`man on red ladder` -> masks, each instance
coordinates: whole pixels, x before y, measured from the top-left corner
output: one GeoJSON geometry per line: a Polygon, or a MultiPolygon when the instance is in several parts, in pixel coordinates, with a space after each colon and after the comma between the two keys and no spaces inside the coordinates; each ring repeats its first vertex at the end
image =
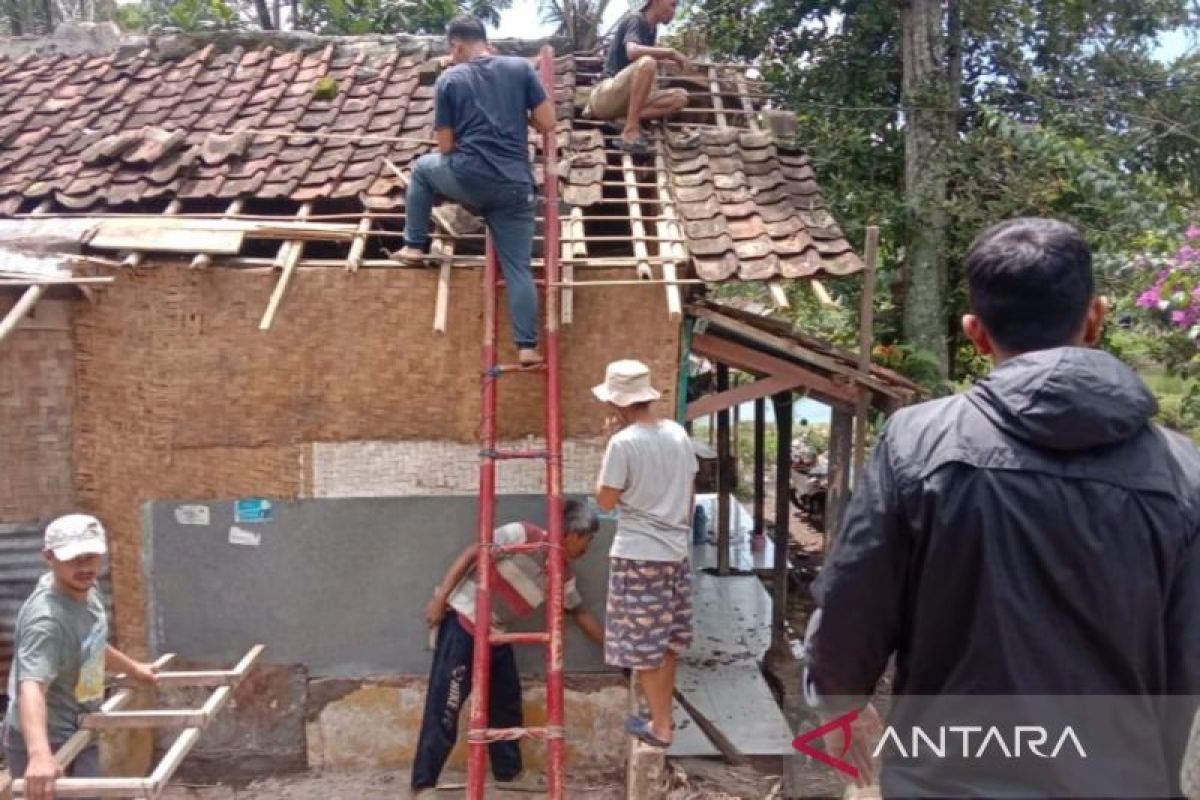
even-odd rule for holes
{"type": "Polygon", "coordinates": [[[613,409],[617,431],[609,441],[596,490],[601,510],[621,509],[610,557],[609,589],[606,610],[605,659],[609,665],[637,671],[649,707],[650,720],[632,715],[626,721],[625,730],[649,745],[666,748],[672,740],[672,708],[677,655],[688,647],[693,639],[691,577],[688,557],[695,474],[699,466],[686,430],[674,421],[658,418],[651,405],[661,394],[651,386],[649,369],[639,361],[626,360],[609,363],[604,383],[592,389],[596,397],[613,409]]]}
{"type": "MultiPolygon", "coordinates": [[[[431,796],[457,738],[459,714],[471,690],[476,584],[473,567],[478,545],[471,544],[454,560],[426,608],[427,623],[439,630],[411,781],[413,797],[431,796]]],[[[503,632],[513,620],[533,613],[546,601],[545,554],[520,553],[497,558],[492,579],[493,606],[492,632],[503,632]]],[[[523,697],[512,644],[492,646],[490,716],[493,727],[521,727],[523,697]]],[[[584,501],[566,500],[563,513],[564,555],[568,561],[578,560],[586,552],[600,524],[596,514],[584,501]]],[[[564,588],[564,607],[587,638],[603,645],[604,631],[597,619],[585,609],[574,578],[568,573],[564,588]]],[[[492,769],[497,781],[513,783],[522,772],[519,741],[499,741],[490,745],[492,769]]],[[[493,544],[501,546],[544,542],[548,533],[527,522],[514,522],[496,529],[493,544]]]]}
{"type": "Polygon", "coordinates": [[[491,55],[482,21],[467,15],[450,22],[447,31],[453,65],[437,81],[435,93],[435,125],[438,152],[417,158],[406,195],[404,245],[393,257],[405,263],[425,263],[430,250],[429,224],[435,199],[438,195],[484,217],[506,282],[512,331],[521,364],[538,364],[538,299],[531,272],[532,245],[535,229],[536,193],[528,155],[528,125],[545,135],[556,128],[555,109],[532,66],[524,58],[491,55]]]}

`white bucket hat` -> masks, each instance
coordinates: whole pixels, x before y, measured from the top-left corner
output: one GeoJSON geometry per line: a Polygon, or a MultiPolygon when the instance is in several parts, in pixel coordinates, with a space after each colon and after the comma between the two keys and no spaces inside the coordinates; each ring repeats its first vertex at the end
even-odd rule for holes
{"type": "Polygon", "coordinates": [[[44,549],[52,552],[58,561],[69,561],[83,555],[104,555],[107,551],[105,532],[100,522],[93,516],[82,514],[70,514],[54,520],[46,528],[44,540],[44,549]]]}
{"type": "Polygon", "coordinates": [[[623,407],[637,403],[656,400],[662,395],[651,386],[649,369],[644,363],[634,360],[620,360],[611,363],[607,366],[604,384],[593,387],[592,392],[601,401],[623,407]]]}

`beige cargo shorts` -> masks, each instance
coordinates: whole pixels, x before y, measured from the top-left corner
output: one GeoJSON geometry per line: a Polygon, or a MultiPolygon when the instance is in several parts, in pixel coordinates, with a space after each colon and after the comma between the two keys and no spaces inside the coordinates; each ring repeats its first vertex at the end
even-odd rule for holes
{"type": "MultiPolygon", "coordinates": [[[[638,70],[646,61],[658,68],[655,60],[648,56],[643,56],[630,64],[613,77],[604,80],[593,88],[588,103],[591,115],[595,119],[607,120],[616,119],[625,115],[627,110],[633,81],[638,70]]],[[[646,103],[650,105],[663,98],[678,95],[686,97],[686,90],[680,88],[662,89],[654,88],[648,96],[646,103]]]]}

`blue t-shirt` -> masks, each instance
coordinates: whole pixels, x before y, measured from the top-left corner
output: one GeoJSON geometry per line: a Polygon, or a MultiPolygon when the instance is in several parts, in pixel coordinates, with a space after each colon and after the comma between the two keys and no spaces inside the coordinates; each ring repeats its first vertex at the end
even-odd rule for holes
{"type": "Polygon", "coordinates": [[[508,56],[483,56],[450,68],[439,77],[436,87],[435,127],[453,129],[456,144],[450,162],[457,176],[464,181],[481,180],[533,184],[528,156],[527,135],[529,112],[548,98],[530,63],[521,58],[508,56]]]}

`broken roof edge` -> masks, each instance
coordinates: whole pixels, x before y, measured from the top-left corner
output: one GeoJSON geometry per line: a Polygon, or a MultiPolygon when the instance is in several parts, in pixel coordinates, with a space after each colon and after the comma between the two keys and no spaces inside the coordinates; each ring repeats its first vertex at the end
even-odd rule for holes
{"type": "MultiPolygon", "coordinates": [[[[333,45],[335,52],[383,51],[391,52],[398,48],[403,53],[425,53],[431,56],[445,55],[448,50],[444,36],[403,34],[329,35],[298,31],[254,30],[217,30],[198,32],[184,32],[173,28],[155,29],[149,34],[128,34],[113,22],[91,23],[66,22],[57,26],[53,35],[0,37],[0,58],[18,59],[32,56],[38,58],[85,55],[115,55],[118,60],[147,52],[163,60],[175,60],[210,46],[217,52],[228,52],[236,48],[255,49],[269,46],[278,51],[312,51],[333,45]]],[[[501,54],[535,56],[544,45],[552,45],[560,55],[568,54],[567,40],[560,37],[549,37],[535,40],[507,39],[489,40],[501,54]]]]}

